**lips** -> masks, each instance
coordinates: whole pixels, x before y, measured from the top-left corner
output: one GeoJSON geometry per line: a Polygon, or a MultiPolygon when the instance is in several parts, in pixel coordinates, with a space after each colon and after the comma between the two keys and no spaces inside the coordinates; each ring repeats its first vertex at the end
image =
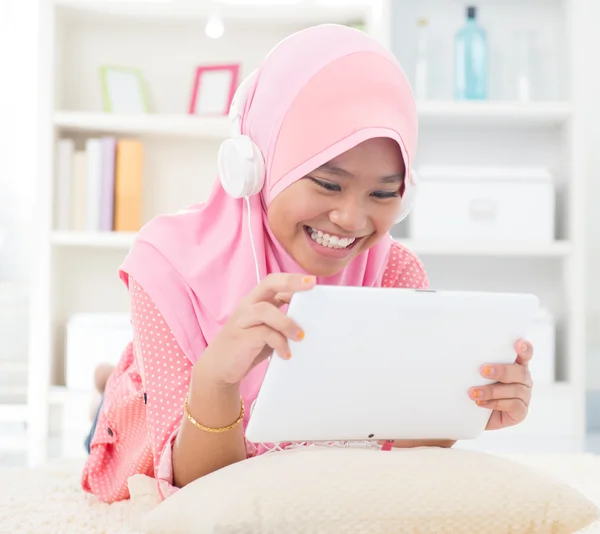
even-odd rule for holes
{"type": "Polygon", "coordinates": [[[352,247],[356,240],[356,238],[350,238],[328,233],[306,225],[306,232],[313,241],[324,247],[332,249],[347,249],[352,247]]]}

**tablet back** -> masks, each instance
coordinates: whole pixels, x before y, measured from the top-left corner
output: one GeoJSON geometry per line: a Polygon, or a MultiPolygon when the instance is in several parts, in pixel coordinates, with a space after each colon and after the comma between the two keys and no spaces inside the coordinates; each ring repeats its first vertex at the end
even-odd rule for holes
{"type": "Polygon", "coordinates": [[[246,435],[251,442],[273,443],[292,441],[328,441],[402,439],[467,439],[477,437],[485,428],[491,412],[478,406],[468,396],[469,387],[490,383],[480,375],[480,367],[487,363],[513,363],[515,359],[514,341],[525,337],[538,309],[538,300],[534,295],[329,286],[319,286],[308,292],[295,294],[287,313],[306,331],[304,341],[290,343],[292,357],[287,362],[275,356],[270,361],[261,389],[253,407],[246,435]]]}

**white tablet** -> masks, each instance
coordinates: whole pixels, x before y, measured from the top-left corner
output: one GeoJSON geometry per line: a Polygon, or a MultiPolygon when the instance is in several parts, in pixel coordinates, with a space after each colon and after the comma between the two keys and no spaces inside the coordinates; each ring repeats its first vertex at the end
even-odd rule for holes
{"type": "Polygon", "coordinates": [[[246,433],[247,440],[257,443],[410,439],[473,439],[483,432],[491,412],[476,405],[468,395],[469,388],[491,382],[480,375],[480,367],[487,363],[513,363],[516,357],[514,342],[525,337],[540,305],[534,295],[329,286],[317,286],[313,290],[294,295],[287,313],[306,331],[304,341],[290,343],[292,354],[290,361],[272,356],[257,399],[253,405],[246,433]]]}

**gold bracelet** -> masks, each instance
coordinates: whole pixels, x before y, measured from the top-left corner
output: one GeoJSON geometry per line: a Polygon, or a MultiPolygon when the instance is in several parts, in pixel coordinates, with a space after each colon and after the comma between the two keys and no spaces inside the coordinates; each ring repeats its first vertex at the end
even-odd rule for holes
{"type": "Polygon", "coordinates": [[[201,430],[211,433],[220,433],[228,431],[234,428],[242,422],[244,418],[245,412],[244,402],[242,397],[240,396],[241,409],[238,417],[235,422],[225,427],[219,428],[215,428],[207,427],[196,421],[193,417],[189,411],[188,402],[188,396],[186,395],[184,406],[185,414],[188,420],[194,425],[201,430]]]}

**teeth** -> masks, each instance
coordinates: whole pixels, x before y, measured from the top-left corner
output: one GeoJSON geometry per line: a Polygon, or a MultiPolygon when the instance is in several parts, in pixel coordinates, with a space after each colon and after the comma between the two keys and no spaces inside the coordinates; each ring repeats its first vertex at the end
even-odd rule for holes
{"type": "Polygon", "coordinates": [[[324,233],[323,232],[310,227],[308,227],[309,232],[312,239],[318,244],[328,248],[338,249],[347,247],[354,243],[355,238],[341,238],[337,236],[324,233]]]}

